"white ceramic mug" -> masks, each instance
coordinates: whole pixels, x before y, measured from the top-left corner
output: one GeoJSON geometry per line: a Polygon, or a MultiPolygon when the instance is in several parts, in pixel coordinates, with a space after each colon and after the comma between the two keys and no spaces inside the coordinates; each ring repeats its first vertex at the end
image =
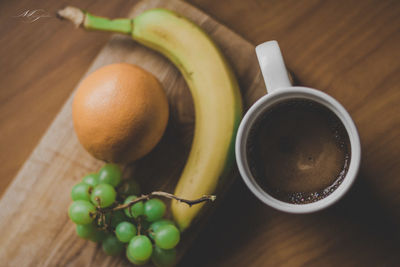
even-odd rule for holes
{"type": "Polygon", "coordinates": [[[257,101],[247,112],[240,124],[237,135],[235,148],[237,163],[241,176],[248,187],[262,202],[276,209],[287,212],[294,213],[308,213],[318,211],[331,205],[340,199],[349,189],[353,183],[357,175],[359,169],[361,156],[361,149],[359,136],[355,125],[349,114],[340,103],[330,96],[320,91],[311,88],[292,86],[289,78],[278,43],[275,41],[270,41],[261,44],[256,47],[256,52],[268,93],[257,101]],[[351,148],[351,153],[350,164],[347,173],[342,182],[335,191],[324,198],[311,203],[303,204],[291,204],[277,199],[263,190],[251,173],[247,156],[247,144],[250,130],[253,124],[261,114],[279,102],[285,101],[296,98],[299,98],[311,100],[323,105],[333,112],[342,122],[348,134],[351,148]]]}

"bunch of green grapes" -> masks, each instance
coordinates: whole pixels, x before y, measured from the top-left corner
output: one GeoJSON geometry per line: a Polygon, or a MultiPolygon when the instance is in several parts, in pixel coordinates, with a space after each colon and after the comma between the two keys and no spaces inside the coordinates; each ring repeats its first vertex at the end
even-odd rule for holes
{"type": "Polygon", "coordinates": [[[137,198],[140,190],[138,184],[133,180],[122,182],[121,175],[121,170],[116,164],[105,164],[98,173],[92,173],[85,176],[82,181],[73,187],[71,193],[72,202],[68,212],[70,218],[76,225],[76,232],[81,238],[95,242],[101,242],[104,252],[109,255],[119,255],[125,250],[127,259],[133,264],[142,265],[150,260],[157,266],[171,266],[175,264],[176,252],[175,248],[180,240],[180,233],[173,222],[164,218],[166,207],[163,201],[156,198],[138,202],[122,210],[114,209],[119,205],[128,203],[137,198]]]}

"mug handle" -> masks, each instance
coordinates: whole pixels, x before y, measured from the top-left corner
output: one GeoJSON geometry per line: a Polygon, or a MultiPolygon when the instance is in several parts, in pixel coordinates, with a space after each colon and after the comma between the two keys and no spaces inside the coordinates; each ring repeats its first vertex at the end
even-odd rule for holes
{"type": "Polygon", "coordinates": [[[273,41],[264,42],[256,47],[256,53],[259,63],[263,77],[268,93],[271,93],[280,88],[287,87],[291,87],[292,85],[288,75],[288,73],[277,41],[273,40],[273,41]]]}

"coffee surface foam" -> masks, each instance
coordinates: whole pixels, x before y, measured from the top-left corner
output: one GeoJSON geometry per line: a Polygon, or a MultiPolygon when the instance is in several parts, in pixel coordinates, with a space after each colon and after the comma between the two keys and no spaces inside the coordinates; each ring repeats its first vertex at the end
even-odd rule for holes
{"type": "Polygon", "coordinates": [[[329,195],[341,182],[346,174],[350,158],[349,154],[350,148],[348,135],[343,125],[337,116],[327,108],[317,103],[308,100],[296,99],[277,104],[266,112],[256,121],[251,130],[247,148],[251,171],[260,185],[269,193],[281,200],[294,203],[307,203],[315,201],[329,195]]]}

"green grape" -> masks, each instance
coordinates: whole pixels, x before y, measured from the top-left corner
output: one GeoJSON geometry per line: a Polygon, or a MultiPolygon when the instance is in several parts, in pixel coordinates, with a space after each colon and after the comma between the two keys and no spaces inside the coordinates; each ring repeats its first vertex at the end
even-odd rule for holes
{"type": "MultiPolygon", "coordinates": [[[[134,217],[135,218],[136,218],[144,214],[144,205],[142,201],[136,203],[129,208],[124,209],[125,214],[130,218],[134,217]],[[130,208],[130,212],[129,210],[130,208]]],[[[137,198],[137,196],[133,195],[125,199],[124,204],[126,204],[137,198]]]]}
{"type": "Polygon", "coordinates": [[[136,180],[132,179],[128,179],[128,180],[123,181],[122,185],[119,186],[118,191],[119,194],[124,196],[135,195],[139,195],[140,193],[140,187],[136,180]]]}
{"type": "Polygon", "coordinates": [[[90,202],[82,200],[79,200],[72,202],[69,207],[68,214],[70,218],[74,223],[79,224],[88,224],[92,222],[94,218],[93,214],[95,214],[96,210],[95,208],[90,202]]]}
{"type": "Polygon", "coordinates": [[[93,187],[94,187],[99,184],[98,175],[97,173],[91,173],[87,175],[82,179],[82,182],[92,186],[93,187]]]}
{"type": "MultiPolygon", "coordinates": [[[[123,210],[118,210],[110,213],[106,213],[105,216],[105,223],[107,226],[111,226],[114,230],[115,229],[117,225],[121,222],[125,221],[129,221],[129,219],[125,214],[123,210]]],[[[101,226],[104,226],[102,223],[101,226]]]]}
{"type": "Polygon", "coordinates": [[[179,243],[180,239],[180,233],[178,229],[173,225],[163,225],[165,226],[160,226],[158,230],[155,233],[155,241],[156,245],[163,249],[171,249],[173,248],[179,243]]]}
{"type": "Polygon", "coordinates": [[[93,189],[93,187],[87,184],[82,182],[83,183],[79,183],[74,186],[73,187],[71,191],[71,197],[73,201],[77,200],[81,200],[90,201],[90,195],[93,189]]]}
{"type": "Polygon", "coordinates": [[[176,250],[175,248],[167,250],[159,248],[158,246],[155,246],[151,258],[154,265],[158,267],[169,267],[174,266],[176,259],[176,250]]]}
{"type": "Polygon", "coordinates": [[[153,222],[162,218],[165,213],[166,209],[165,203],[160,200],[155,198],[154,198],[145,202],[144,207],[144,213],[146,217],[146,220],[150,222],[153,222]]]}
{"type": "Polygon", "coordinates": [[[99,242],[103,240],[105,238],[106,234],[106,233],[100,230],[98,230],[94,224],[88,224],[84,225],[77,225],[76,227],[76,231],[78,236],[84,239],[90,240],[94,242],[99,242]]]}
{"type": "Polygon", "coordinates": [[[121,253],[125,247],[124,244],[119,241],[114,235],[110,234],[106,236],[106,237],[102,242],[102,247],[104,252],[108,255],[113,256],[117,255],[121,253]]]}
{"type": "Polygon", "coordinates": [[[136,265],[140,265],[138,266],[146,264],[148,260],[142,261],[137,260],[134,258],[132,256],[129,252],[128,248],[126,251],[126,256],[128,260],[132,263],[136,265]]]}
{"type": "Polygon", "coordinates": [[[95,226],[96,225],[90,224],[82,225],[78,224],[77,226],[76,224],[76,232],[78,236],[84,239],[89,239],[94,236],[97,230],[95,226]]]}
{"type": "Polygon", "coordinates": [[[93,190],[91,196],[91,200],[94,205],[98,206],[98,205],[102,208],[108,207],[112,205],[115,202],[116,198],[116,192],[114,188],[111,185],[107,184],[98,184],[93,190]]]}
{"type": "Polygon", "coordinates": [[[150,240],[147,236],[142,235],[138,235],[138,236],[133,237],[129,243],[128,248],[128,252],[132,258],[133,258],[140,261],[145,261],[149,259],[152,253],[152,244],[150,240]]]}
{"type": "Polygon", "coordinates": [[[175,224],[171,221],[166,219],[161,219],[163,220],[159,220],[152,223],[149,228],[149,235],[154,241],[155,235],[155,233],[161,226],[166,225],[173,225],[175,224]]]}
{"type": "Polygon", "coordinates": [[[121,181],[122,172],[119,166],[115,164],[106,164],[100,169],[99,174],[99,183],[102,184],[109,184],[113,186],[114,187],[116,187],[121,181]]]}
{"type": "Polygon", "coordinates": [[[126,243],[130,241],[136,234],[137,232],[136,226],[134,224],[127,222],[122,222],[118,224],[115,231],[116,237],[117,237],[119,241],[126,243]]]}
{"type": "Polygon", "coordinates": [[[115,211],[110,214],[111,213],[106,214],[106,222],[109,223],[110,223],[113,228],[116,228],[118,224],[124,221],[127,221],[128,219],[123,210],[118,210],[116,211],[115,211]],[[111,215],[111,224],[109,219],[110,218],[111,215]]]}
{"type": "Polygon", "coordinates": [[[98,229],[96,229],[96,232],[95,230],[94,235],[89,238],[89,240],[96,243],[101,242],[106,238],[107,234],[105,232],[98,229]]]}
{"type": "Polygon", "coordinates": [[[140,220],[141,230],[144,232],[148,230],[150,226],[150,222],[149,222],[145,220],[140,220]]]}

